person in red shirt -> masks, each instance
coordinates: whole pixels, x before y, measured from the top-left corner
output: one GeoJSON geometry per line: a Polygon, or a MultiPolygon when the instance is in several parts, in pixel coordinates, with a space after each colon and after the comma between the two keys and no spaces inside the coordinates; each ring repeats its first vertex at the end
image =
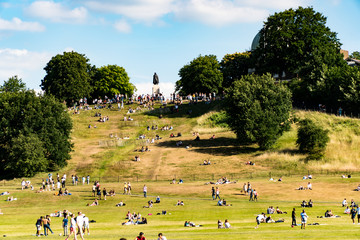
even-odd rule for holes
{"type": "Polygon", "coordinates": [[[140,231],[139,236],[137,236],[135,240],[146,240],[145,236],[144,238],[144,234],[145,233],[141,232],[140,231]]]}

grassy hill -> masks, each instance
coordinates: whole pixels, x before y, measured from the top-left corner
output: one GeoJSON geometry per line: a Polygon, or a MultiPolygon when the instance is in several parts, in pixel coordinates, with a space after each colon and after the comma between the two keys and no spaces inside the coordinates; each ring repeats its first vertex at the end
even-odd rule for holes
{"type": "MultiPolygon", "coordinates": [[[[296,125],[283,135],[271,151],[259,151],[256,145],[240,146],[236,143],[235,135],[228,129],[215,126],[208,118],[221,110],[221,105],[217,103],[210,104],[200,103],[195,105],[182,105],[178,112],[172,113],[171,110],[157,107],[153,111],[143,110],[130,114],[134,121],[122,121],[128,110],[108,109],[85,111],[72,115],[74,122],[73,140],[76,145],[68,166],[58,173],[76,174],[80,176],[91,174],[91,181],[100,178],[101,187],[116,190],[116,196],[100,201],[100,205],[95,207],[85,206],[93,201],[90,185],[73,186],[69,180],[67,186],[72,196],[55,196],[53,191],[38,193],[28,190],[21,190],[19,179],[0,183],[0,192],[8,191],[19,200],[10,202],[5,201],[8,196],[0,196],[0,208],[4,214],[0,214],[0,236],[6,235],[6,239],[34,239],[36,219],[41,215],[49,214],[59,210],[67,209],[73,212],[81,211],[97,222],[90,225],[91,234],[84,239],[118,239],[122,237],[133,239],[142,230],[148,239],[155,239],[160,231],[169,239],[259,239],[282,239],[286,238],[299,239],[358,239],[358,225],[353,225],[348,215],[344,214],[340,202],[345,198],[360,201],[359,192],[353,190],[358,184],[360,177],[355,174],[351,179],[340,179],[340,174],[350,170],[353,174],[359,170],[359,160],[357,147],[360,121],[354,119],[331,116],[323,113],[295,111],[297,118],[308,117],[329,130],[331,139],[324,160],[305,162],[305,156],[298,153],[295,145],[296,135],[296,125]],[[319,223],[320,225],[309,226],[304,231],[297,227],[291,228],[291,209],[296,208],[298,223],[300,220],[301,200],[314,200],[314,208],[306,208],[310,223],[319,223]],[[226,199],[233,206],[225,207],[216,206],[216,201],[211,201],[211,184],[205,184],[222,176],[226,176],[231,180],[238,180],[235,184],[219,185],[221,197],[226,199]],[[255,218],[258,213],[265,212],[268,206],[278,206],[289,214],[273,214],[273,219],[285,219],[284,223],[263,224],[255,231],[255,218]],[[125,226],[120,224],[125,221],[126,211],[139,212],[148,219],[149,224],[125,226]],[[241,192],[242,184],[249,181],[259,193],[259,202],[249,202],[248,197],[241,192]],[[148,145],[151,152],[137,152],[147,142],[137,139],[141,133],[151,138],[158,134],[162,139],[148,145]],[[315,176],[312,180],[313,190],[299,191],[295,189],[308,183],[301,178],[309,171],[315,176]],[[123,181],[131,181],[134,195],[122,195],[123,181]],[[228,219],[232,225],[232,229],[217,229],[217,219],[228,219]],[[327,209],[332,209],[340,218],[323,219],[316,216],[322,216],[327,209]],[[143,208],[149,199],[153,200],[159,195],[162,200],[152,208],[143,208]],[[203,226],[195,228],[186,228],[182,225],[187,219],[203,226]],[[109,121],[103,123],[97,122],[98,117],[94,117],[95,112],[101,112],[102,116],[109,116],[109,121]],[[184,178],[184,184],[169,184],[172,178],[184,178]],[[142,195],[142,188],[145,183],[148,187],[149,197],[145,199],[142,195]],[[161,132],[160,128],[166,125],[173,126],[174,130],[161,132]],[[269,181],[270,175],[276,179],[283,175],[283,182],[269,181]],[[199,132],[201,141],[194,141],[193,132],[199,132]],[[182,136],[175,138],[168,137],[172,133],[182,132],[182,136]],[[126,203],[126,207],[114,207],[121,200],[126,203]],[[174,206],[178,200],[183,200],[186,206],[174,206]],[[205,166],[200,164],[205,160],[211,160],[211,165],[205,166]],[[136,154],[140,155],[141,162],[132,161],[136,154]],[[147,126],[158,126],[158,130],[146,130],[147,126]],[[249,160],[256,162],[255,166],[244,165],[249,160]],[[156,215],[166,209],[168,215],[156,215]],[[176,146],[176,142],[182,140],[183,146],[176,146]],[[209,140],[214,133],[215,139],[209,140]]],[[[46,239],[65,239],[58,234],[62,233],[61,218],[53,217],[51,226],[55,233],[46,239]]],[[[46,172],[30,179],[36,190],[40,188],[41,178],[46,178],[46,172]]]]}
{"type": "MultiPolygon", "coordinates": [[[[318,172],[339,172],[348,171],[355,172],[359,171],[359,152],[357,147],[360,142],[360,120],[341,117],[315,112],[295,111],[296,118],[302,118],[307,117],[330,131],[331,141],[328,146],[324,159],[320,161],[312,161],[305,163],[306,156],[298,153],[296,146],[296,124],[280,138],[272,150],[268,151],[259,151],[256,145],[244,146],[239,146],[236,141],[235,136],[229,129],[213,126],[208,120],[210,116],[221,110],[221,105],[217,103],[208,104],[200,103],[196,105],[181,105],[179,112],[171,113],[170,106],[166,109],[158,107],[151,111],[143,110],[130,114],[134,121],[122,121],[129,106],[122,110],[110,109],[83,111],[78,115],[73,115],[74,125],[73,140],[76,145],[69,165],[65,171],[82,175],[87,174],[94,176],[107,178],[121,176],[129,176],[146,179],[172,179],[174,176],[191,179],[199,177],[203,178],[215,175],[229,175],[250,174],[263,175],[271,172],[277,175],[297,173],[318,172]],[[136,139],[143,133],[150,139],[158,135],[162,138],[154,144],[148,144],[143,140],[136,139]],[[98,117],[93,117],[96,112],[101,112],[103,116],[109,116],[110,121],[103,123],[97,122],[98,117]],[[200,164],[205,160],[211,160],[214,165],[208,166],[205,172],[200,164]],[[143,153],[134,151],[148,145],[151,151],[143,153]],[[172,131],[161,131],[161,126],[174,126],[172,131]],[[193,132],[199,132],[201,141],[195,142],[193,132]],[[182,137],[176,138],[170,138],[170,133],[176,134],[181,131],[182,137]],[[245,161],[254,161],[257,165],[250,167],[245,165],[245,161]],[[141,162],[133,162],[135,154],[140,156],[141,162]],[[158,130],[146,130],[147,126],[157,126],[158,130]],[[183,146],[177,147],[176,142],[182,140],[183,146]],[[88,128],[88,124],[96,124],[97,128],[88,128]],[[213,134],[217,135],[214,140],[209,140],[213,134]],[[188,145],[193,145],[188,150],[184,147],[188,145]],[[131,139],[120,139],[127,136],[131,139]],[[163,118],[158,118],[161,113],[163,118]]],[[[130,107],[136,108],[136,104],[130,107]]]]}

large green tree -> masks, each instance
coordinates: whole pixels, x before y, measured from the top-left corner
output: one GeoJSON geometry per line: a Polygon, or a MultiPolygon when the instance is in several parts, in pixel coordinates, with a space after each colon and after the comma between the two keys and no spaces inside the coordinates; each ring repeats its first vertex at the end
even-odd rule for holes
{"type": "Polygon", "coordinates": [[[0,92],[17,92],[26,90],[26,84],[21,81],[23,80],[16,75],[10,78],[6,81],[4,81],[4,83],[0,88],[0,92]]]}
{"type": "Polygon", "coordinates": [[[256,70],[259,73],[269,72],[273,74],[278,74],[281,78],[285,72],[287,78],[291,78],[296,76],[307,79],[312,74],[320,75],[316,68],[321,68],[322,64],[331,66],[335,66],[343,64],[342,56],[340,53],[340,43],[335,32],[333,32],[326,25],[326,18],[322,14],[317,12],[311,7],[304,8],[300,7],[297,9],[291,9],[269,16],[260,32],[260,43],[254,52],[255,61],[257,61],[256,70]]]}
{"type": "Polygon", "coordinates": [[[244,53],[239,53],[227,54],[225,55],[220,63],[220,69],[223,74],[223,79],[222,88],[226,88],[230,87],[233,82],[234,81],[241,78],[244,75],[248,74],[248,69],[252,67],[251,60],[251,52],[242,52],[244,53]]]}
{"type": "Polygon", "coordinates": [[[69,114],[65,111],[65,106],[57,101],[53,96],[36,96],[35,92],[31,91],[22,91],[18,92],[6,92],[0,93],[0,164],[1,162],[0,175],[2,178],[23,177],[29,177],[41,171],[54,170],[65,166],[70,158],[70,152],[72,148],[72,144],[70,141],[70,135],[72,127],[72,123],[69,114]]]}
{"type": "Polygon", "coordinates": [[[133,95],[135,88],[135,86],[131,83],[127,73],[124,68],[116,65],[107,65],[97,69],[93,81],[92,85],[94,89],[94,93],[92,94],[94,98],[107,96],[110,97],[114,96],[116,94],[125,94],[129,96],[133,95]]]}
{"type": "Polygon", "coordinates": [[[244,144],[257,143],[261,149],[269,149],[289,126],[289,120],[291,108],[291,94],[288,88],[281,84],[275,84],[273,79],[270,74],[261,76],[255,75],[245,75],[240,79],[235,81],[229,90],[226,96],[226,111],[228,115],[228,123],[231,129],[235,132],[240,143],[244,144]]]}
{"type": "Polygon", "coordinates": [[[84,54],[80,54],[76,52],[72,51],[73,52],[64,52],[63,54],[59,54],[55,56],[49,61],[44,69],[46,71],[46,75],[42,81],[40,87],[44,90],[46,94],[54,95],[57,99],[61,101],[65,101],[69,105],[83,97],[88,97],[92,90],[90,82],[90,78],[92,73],[93,67],[89,64],[89,60],[84,54]]]}
{"type": "Polygon", "coordinates": [[[350,56],[350,57],[355,59],[360,60],[360,52],[358,51],[354,51],[350,56]]]}
{"type": "Polygon", "coordinates": [[[176,83],[176,91],[180,91],[180,93],[185,95],[198,92],[199,93],[211,93],[213,92],[218,93],[222,86],[222,82],[223,78],[222,74],[220,70],[220,65],[215,55],[209,55],[201,56],[200,56],[191,61],[191,62],[180,69],[179,72],[180,79],[176,83]]]}

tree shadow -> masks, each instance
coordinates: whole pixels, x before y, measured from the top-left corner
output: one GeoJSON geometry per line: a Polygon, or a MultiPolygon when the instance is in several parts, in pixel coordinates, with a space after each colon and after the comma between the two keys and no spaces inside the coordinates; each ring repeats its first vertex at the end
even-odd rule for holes
{"type": "Polygon", "coordinates": [[[190,151],[193,151],[201,153],[222,156],[230,156],[239,154],[243,153],[248,154],[256,152],[260,150],[256,147],[250,146],[242,146],[244,145],[239,146],[236,139],[232,138],[219,137],[214,139],[205,139],[197,141],[195,140],[182,140],[178,138],[172,138],[171,140],[158,143],[157,146],[162,147],[176,148],[177,147],[182,148],[188,146],[190,151]],[[177,146],[180,141],[183,143],[179,146],[177,146]]]}
{"type": "Polygon", "coordinates": [[[222,102],[217,101],[209,103],[201,102],[189,104],[183,104],[178,106],[178,110],[177,108],[176,110],[174,104],[169,104],[168,106],[164,107],[162,106],[153,110],[148,111],[144,113],[146,115],[159,117],[161,114],[163,118],[195,118],[200,116],[220,106],[221,106],[222,102]]]}

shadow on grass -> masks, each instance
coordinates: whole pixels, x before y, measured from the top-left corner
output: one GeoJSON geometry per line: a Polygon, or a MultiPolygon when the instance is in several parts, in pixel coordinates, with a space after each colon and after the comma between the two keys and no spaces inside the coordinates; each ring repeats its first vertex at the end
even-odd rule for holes
{"type": "Polygon", "coordinates": [[[176,147],[177,142],[183,141],[182,145],[178,147],[181,148],[188,146],[192,146],[188,150],[202,153],[223,156],[228,156],[240,154],[245,154],[254,153],[260,150],[256,147],[248,146],[239,146],[235,138],[231,138],[220,137],[215,139],[206,139],[198,141],[192,140],[182,140],[178,138],[174,138],[168,141],[161,142],[156,145],[162,147],[172,147],[170,148],[176,147]]]}
{"type": "Polygon", "coordinates": [[[178,110],[175,110],[174,104],[170,104],[166,107],[157,108],[153,110],[145,112],[144,115],[154,116],[158,116],[162,115],[163,118],[195,118],[200,116],[215,109],[220,107],[221,109],[221,104],[223,104],[219,101],[215,101],[217,102],[212,102],[208,104],[204,102],[200,102],[195,104],[185,104],[179,105],[178,110]]]}

